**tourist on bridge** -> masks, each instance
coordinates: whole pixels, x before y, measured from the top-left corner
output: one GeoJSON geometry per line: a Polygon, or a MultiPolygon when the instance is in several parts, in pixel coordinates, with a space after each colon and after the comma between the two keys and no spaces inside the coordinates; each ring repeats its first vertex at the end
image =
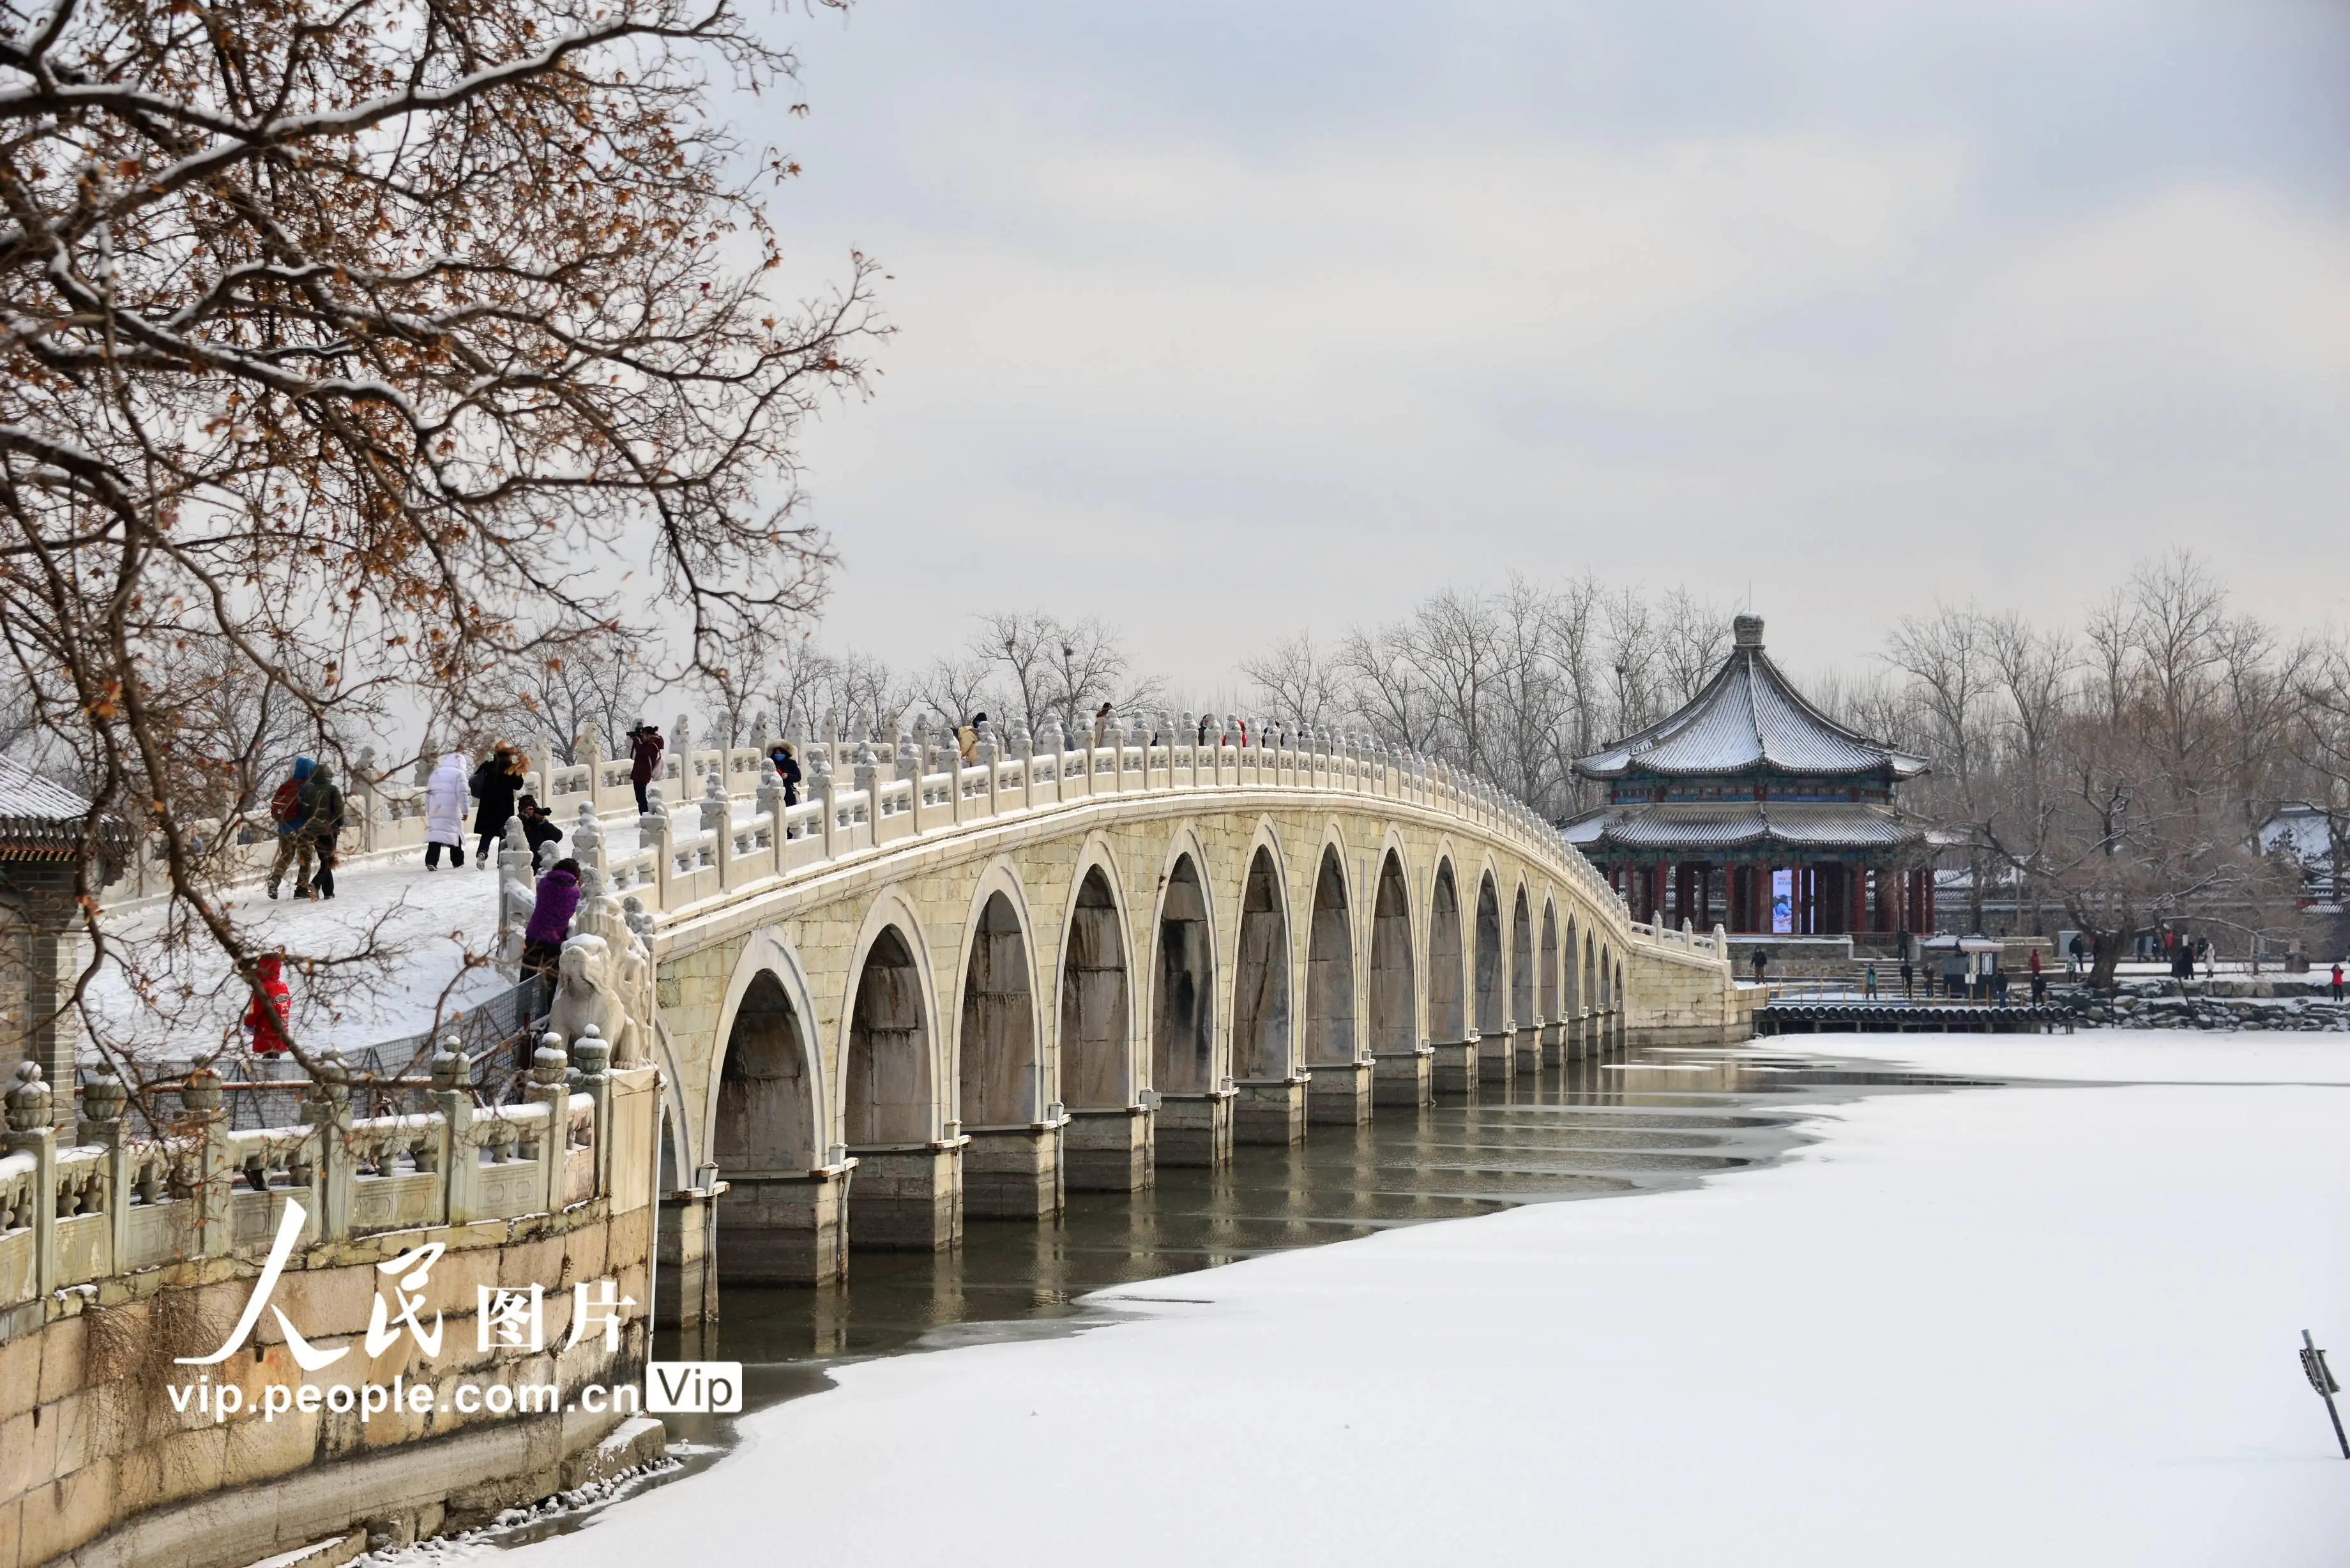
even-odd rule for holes
{"type": "Polygon", "coordinates": [[[303,825],[299,831],[307,839],[317,867],[307,888],[298,879],[294,897],[332,898],[335,895],[334,872],[338,859],[338,836],[346,823],[345,798],[333,780],[329,765],[322,760],[315,765],[302,790],[303,825]]]}
{"type": "Polygon", "coordinates": [[[1112,704],[1104,701],[1097,709],[1093,720],[1091,738],[1091,745],[1096,751],[1104,748],[1107,743],[1107,729],[1112,714],[1112,704]]]}
{"type": "Polygon", "coordinates": [[[1912,960],[1907,956],[1907,944],[1902,948],[1905,954],[1900,964],[1900,975],[1903,986],[1905,1002],[1914,1000],[1914,987],[1915,969],[1912,960]]]}
{"type": "Polygon", "coordinates": [[[311,873],[310,857],[312,844],[302,832],[302,792],[316,763],[309,757],[296,757],[288,778],[279,784],[272,796],[269,809],[279,837],[266,885],[267,897],[277,898],[279,885],[290,865],[296,868],[297,889],[307,888],[311,873]]]}
{"type": "Polygon", "coordinates": [[[639,815],[650,813],[649,791],[660,768],[666,743],[655,724],[642,720],[627,733],[630,743],[631,768],[630,776],[639,815]]]}
{"type": "Polygon", "coordinates": [[[453,867],[462,868],[465,863],[463,818],[469,797],[467,780],[468,759],[461,751],[444,753],[428,780],[425,792],[426,836],[425,865],[428,870],[437,869],[440,855],[444,848],[450,852],[453,867]]]}
{"type": "Polygon", "coordinates": [[[1758,948],[1750,955],[1754,984],[1763,984],[1768,960],[1765,952],[1758,948]]]}
{"type": "Polygon", "coordinates": [[[517,798],[515,813],[522,822],[527,846],[535,863],[543,846],[563,839],[563,831],[556,826],[547,811],[537,803],[534,795],[525,793],[517,798]]]}
{"type": "Polygon", "coordinates": [[[769,749],[769,757],[781,782],[784,804],[787,808],[799,803],[799,787],[803,778],[803,773],[793,747],[786,742],[778,740],[769,749]]]}
{"type": "Polygon", "coordinates": [[[956,742],[961,764],[965,767],[974,766],[977,763],[978,725],[987,722],[988,716],[983,711],[973,714],[971,722],[960,727],[956,732],[956,742]]]}
{"type": "Polygon", "coordinates": [[[2333,966],[2331,972],[2331,991],[2332,1000],[2338,1002],[2345,999],[2345,964],[2337,961],[2333,966]]]}
{"type": "Polygon", "coordinates": [[[493,855],[508,819],[514,815],[515,801],[522,789],[525,770],[523,757],[512,745],[501,740],[468,781],[469,793],[479,804],[473,825],[477,839],[476,855],[484,868],[494,864],[493,855]]]}
{"type": "Polygon", "coordinates": [[[578,862],[571,857],[561,859],[537,881],[532,912],[526,924],[520,965],[525,973],[537,973],[552,982],[556,976],[562,943],[567,938],[581,896],[578,862]]]}
{"type": "Polygon", "coordinates": [[[289,1015],[290,992],[282,976],[282,955],[275,951],[260,955],[255,962],[259,992],[253,999],[244,1019],[251,1054],[269,1059],[284,1055],[289,1047],[279,1025],[289,1015]]]}
{"type": "Polygon", "coordinates": [[[2047,992],[2047,981],[2039,950],[2036,947],[2031,950],[2029,965],[2032,999],[2034,1005],[2045,1003],[2047,992]]]}
{"type": "Polygon", "coordinates": [[[1876,966],[1872,959],[1865,964],[1864,978],[1864,991],[1865,1000],[1871,1002],[1877,1000],[1878,994],[1878,982],[1876,966]]]}

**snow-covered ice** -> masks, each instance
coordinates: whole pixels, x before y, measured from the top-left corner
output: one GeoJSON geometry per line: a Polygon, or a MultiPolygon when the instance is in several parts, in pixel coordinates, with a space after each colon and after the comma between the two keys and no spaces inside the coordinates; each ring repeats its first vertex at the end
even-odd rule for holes
{"type": "MultiPolygon", "coordinates": [[[[338,868],[334,900],[268,899],[260,883],[239,886],[228,894],[232,919],[259,946],[284,946],[292,955],[331,956],[359,950],[370,937],[400,953],[396,966],[288,976],[296,1025],[307,1044],[350,1050],[427,1030],[436,1015],[476,1004],[508,989],[513,981],[493,967],[466,968],[465,954],[487,954],[494,945],[497,927],[497,873],[474,866],[426,872],[420,853],[338,868]]],[[[90,996],[109,1034],[149,1060],[192,1057],[213,1051],[243,1015],[251,999],[210,941],[199,940],[176,965],[173,978],[191,994],[176,1027],[140,1001],[119,968],[109,966],[94,978],[90,996]]],[[[161,929],[166,911],[161,906],[132,913],[116,928],[130,942],[151,940],[161,929]]]]}
{"type": "Polygon", "coordinates": [[[836,1389],[747,1417],[743,1449],[707,1471],[614,1509],[579,1532],[520,1551],[565,1566],[664,1561],[686,1542],[704,1561],[1026,1563],[1371,1563],[2335,1564],[2350,1549],[2350,1474],[2294,1356],[2303,1326],[2350,1358],[2350,1280],[2341,1244],[2350,1215],[2350,1045],[2294,1038],[2101,1033],[2065,1040],[1841,1039],[1821,1044],[1960,1074],[2023,1073],[2092,1084],[1877,1096],[1836,1107],[1814,1125],[1822,1139],[1775,1167],[1656,1197],[1540,1205],[1275,1256],[1104,1294],[1136,1318],[1069,1338],[991,1344],[847,1366],[836,1389]]]}

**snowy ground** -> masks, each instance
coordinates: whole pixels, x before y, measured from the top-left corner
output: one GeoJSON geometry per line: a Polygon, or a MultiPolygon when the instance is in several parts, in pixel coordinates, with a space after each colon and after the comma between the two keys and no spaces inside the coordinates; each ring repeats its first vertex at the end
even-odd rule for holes
{"type": "Polygon", "coordinates": [[[702,1561],[920,1562],[943,1553],[974,1563],[1374,1563],[2310,1564],[2343,1562],[2350,1537],[2350,1473],[2294,1358],[2304,1325],[2350,1364],[2350,1045],[2297,1037],[2099,1034],[2054,1040],[1868,1038],[1834,1044],[1957,1074],[2025,1073],[2098,1085],[1880,1096],[1835,1109],[1820,1141],[1778,1167],[1659,1197],[1540,1206],[1275,1256],[1107,1294],[1136,1319],[1067,1339],[989,1345],[848,1366],[837,1389],[750,1417],[742,1452],[519,1555],[568,1567],[666,1561],[685,1542],[702,1561]]]}
{"type": "MultiPolygon", "coordinates": [[[[327,957],[357,951],[371,939],[398,953],[397,963],[287,975],[297,1027],[310,1045],[334,1044],[347,1051],[430,1028],[437,1008],[460,1009],[506,990],[512,981],[491,968],[465,969],[465,953],[488,953],[496,937],[496,873],[474,867],[426,873],[420,854],[395,861],[347,867],[338,872],[338,897],[330,901],[293,900],[288,884],[273,902],[256,882],[231,893],[232,918],[257,946],[284,946],[291,954],[327,957]]],[[[92,992],[110,1038],[123,1039],[142,1060],[182,1059],[211,1052],[243,1016],[250,997],[209,941],[198,941],[193,957],[176,967],[165,999],[175,1018],[145,1005],[117,967],[101,972],[92,992]]],[[[168,912],[159,907],[130,916],[118,929],[132,943],[152,941],[168,912]]]]}

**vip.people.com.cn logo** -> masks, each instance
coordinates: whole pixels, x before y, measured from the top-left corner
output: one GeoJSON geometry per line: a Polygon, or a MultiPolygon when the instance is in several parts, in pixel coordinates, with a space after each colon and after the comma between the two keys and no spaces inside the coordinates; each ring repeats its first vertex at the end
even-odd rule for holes
{"type": "MultiPolygon", "coordinates": [[[[265,1420],[294,1412],[357,1411],[363,1421],[381,1413],[424,1415],[444,1407],[461,1414],[536,1414],[575,1409],[594,1413],[733,1413],[740,1411],[743,1382],[739,1362],[650,1363],[645,1385],[586,1385],[567,1401],[556,1383],[461,1385],[444,1397],[432,1385],[397,1376],[389,1384],[269,1385],[257,1409],[265,1420]]],[[[370,1361],[381,1355],[406,1334],[427,1357],[440,1355],[445,1327],[439,1311],[423,1320],[431,1270],[445,1251],[442,1242],[421,1245],[375,1266],[382,1275],[361,1342],[370,1361]]],[[[216,1366],[244,1347],[265,1309],[273,1315],[295,1362],[305,1374],[323,1371],[348,1356],[352,1345],[322,1348],[311,1344],[272,1297],[307,1218],[299,1201],[288,1199],[264,1268],[234,1328],[217,1349],[205,1355],[175,1357],[175,1365],[216,1366]]],[[[546,1351],[544,1286],[477,1286],[476,1350],[546,1351]]],[[[566,1350],[598,1334],[608,1354],[620,1351],[623,1310],[638,1304],[608,1278],[575,1283],[566,1350]]],[[[244,1389],[200,1373],[196,1384],[169,1388],[173,1406],[226,1421],[245,1409],[244,1389]]]]}

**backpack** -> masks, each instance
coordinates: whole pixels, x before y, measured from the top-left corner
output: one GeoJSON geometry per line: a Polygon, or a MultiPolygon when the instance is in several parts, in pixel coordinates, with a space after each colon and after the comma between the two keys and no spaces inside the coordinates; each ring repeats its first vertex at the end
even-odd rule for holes
{"type": "Polygon", "coordinates": [[[289,824],[297,820],[300,815],[301,782],[290,777],[279,784],[271,797],[269,809],[272,820],[279,824],[289,824]]]}

